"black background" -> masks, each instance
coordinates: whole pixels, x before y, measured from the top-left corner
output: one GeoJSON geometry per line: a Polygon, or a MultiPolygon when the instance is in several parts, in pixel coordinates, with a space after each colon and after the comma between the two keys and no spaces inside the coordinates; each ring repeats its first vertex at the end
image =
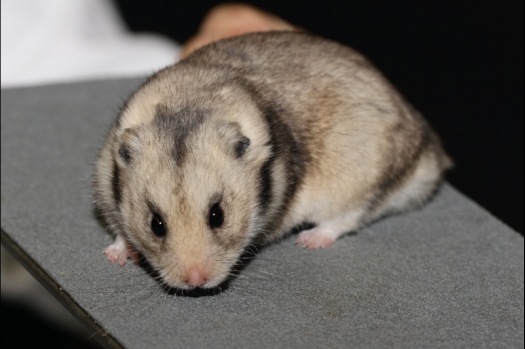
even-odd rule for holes
{"type": "MultiPolygon", "coordinates": [[[[428,119],[444,140],[445,146],[456,162],[456,167],[446,178],[455,186],[523,235],[524,187],[524,4],[522,0],[490,2],[404,1],[271,1],[248,2],[310,31],[353,47],[365,54],[428,119]]],[[[117,0],[118,5],[124,18],[132,30],[162,33],[182,43],[195,33],[204,15],[218,1],[196,0],[189,2],[153,0],[117,0]]],[[[85,339],[75,339],[52,328],[48,324],[21,308],[2,302],[2,346],[32,347],[36,345],[58,347],[96,347],[96,341],[85,339]]]]}
{"type": "MultiPolygon", "coordinates": [[[[452,184],[523,235],[524,187],[524,5],[522,0],[497,2],[469,1],[304,1],[266,0],[248,2],[310,31],[353,47],[365,54],[427,118],[444,140],[445,146],[456,162],[456,168],[446,176],[452,184]]],[[[203,16],[218,1],[200,0],[185,2],[153,0],[147,1],[117,0],[121,11],[131,30],[163,33],[181,43],[195,33],[203,16]]]]}

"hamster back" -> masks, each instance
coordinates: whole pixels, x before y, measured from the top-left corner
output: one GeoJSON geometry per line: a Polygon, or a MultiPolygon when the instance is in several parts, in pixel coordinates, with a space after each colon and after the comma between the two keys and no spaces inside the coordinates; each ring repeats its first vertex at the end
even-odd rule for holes
{"type": "Polygon", "coordinates": [[[283,236],[298,224],[309,222],[316,226],[299,234],[297,243],[308,248],[328,247],[340,236],[387,214],[419,207],[432,195],[451,163],[437,136],[421,116],[362,55],[345,46],[309,34],[289,32],[269,32],[245,35],[215,42],[198,50],[180,62],[156,73],[131,96],[117,117],[101,151],[96,170],[96,204],[117,236],[116,242],[105,251],[109,259],[123,264],[137,252],[145,257],[169,286],[182,289],[215,287],[228,278],[232,267],[248,246],[271,242],[283,236]]]}

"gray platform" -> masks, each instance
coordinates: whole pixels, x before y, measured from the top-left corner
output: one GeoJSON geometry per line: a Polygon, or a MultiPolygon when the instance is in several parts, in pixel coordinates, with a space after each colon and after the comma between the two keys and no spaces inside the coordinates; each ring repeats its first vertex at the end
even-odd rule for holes
{"type": "Polygon", "coordinates": [[[167,294],[141,267],[128,264],[124,268],[108,263],[101,252],[112,239],[94,217],[91,207],[91,178],[98,149],[121,102],[141,80],[93,82],[2,91],[1,106],[1,214],[2,244],[8,248],[75,313],[112,346],[135,348],[179,347],[194,348],[318,348],[322,347],[383,348],[524,348],[524,239],[447,184],[424,210],[385,219],[353,235],[342,238],[331,248],[319,251],[304,250],[294,245],[292,238],[263,249],[226,291],[217,295],[194,298],[167,294]]]}

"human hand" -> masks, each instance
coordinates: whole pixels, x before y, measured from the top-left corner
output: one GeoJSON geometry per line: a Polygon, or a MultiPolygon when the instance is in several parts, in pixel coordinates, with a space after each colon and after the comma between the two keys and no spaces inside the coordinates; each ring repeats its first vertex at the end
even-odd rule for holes
{"type": "Polygon", "coordinates": [[[243,4],[228,3],[219,5],[211,9],[204,18],[197,33],[187,41],[184,45],[180,55],[181,60],[195,50],[212,42],[221,39],[248,33],[275,30],[298,30],[300,29],[278,17],[249,5],[243,4]]]}

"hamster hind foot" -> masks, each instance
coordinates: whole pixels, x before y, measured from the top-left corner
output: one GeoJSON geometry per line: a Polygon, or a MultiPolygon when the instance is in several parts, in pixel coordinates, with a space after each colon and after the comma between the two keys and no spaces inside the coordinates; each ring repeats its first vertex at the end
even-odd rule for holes
{"type": "Polygon", "coordinates": [[[346,212],[330,220],[323,221],[317,226],[311,229],[305,230],[300,233],[298,239],[296,240],[296,244],[309,249],[325,248],[330,246],[341,236],[348,232],[352,232],[358,229],[366,211],[361,209],[346,212]]]}
{"type": "Polygon", "coordinates": [[[325,227],[316,227],[311,229],[300,232],[298,239],[296,240],[296,244],[309,249],[325,248],[331,246],[338,237],[342,234],[332,229],[325,227]]]}
{"type": "Polygon", "coordinates": [[[140,260],[138,253],[128,245],[122,236],[119,233],[116,238],[114,243],[106,248],[103,253],[108,257],[108,259],[111,263],[118,262],[118,264],[122,266],[125,265],[128,258],[132,260],[134,264],[138,264],[140,260]]]}

